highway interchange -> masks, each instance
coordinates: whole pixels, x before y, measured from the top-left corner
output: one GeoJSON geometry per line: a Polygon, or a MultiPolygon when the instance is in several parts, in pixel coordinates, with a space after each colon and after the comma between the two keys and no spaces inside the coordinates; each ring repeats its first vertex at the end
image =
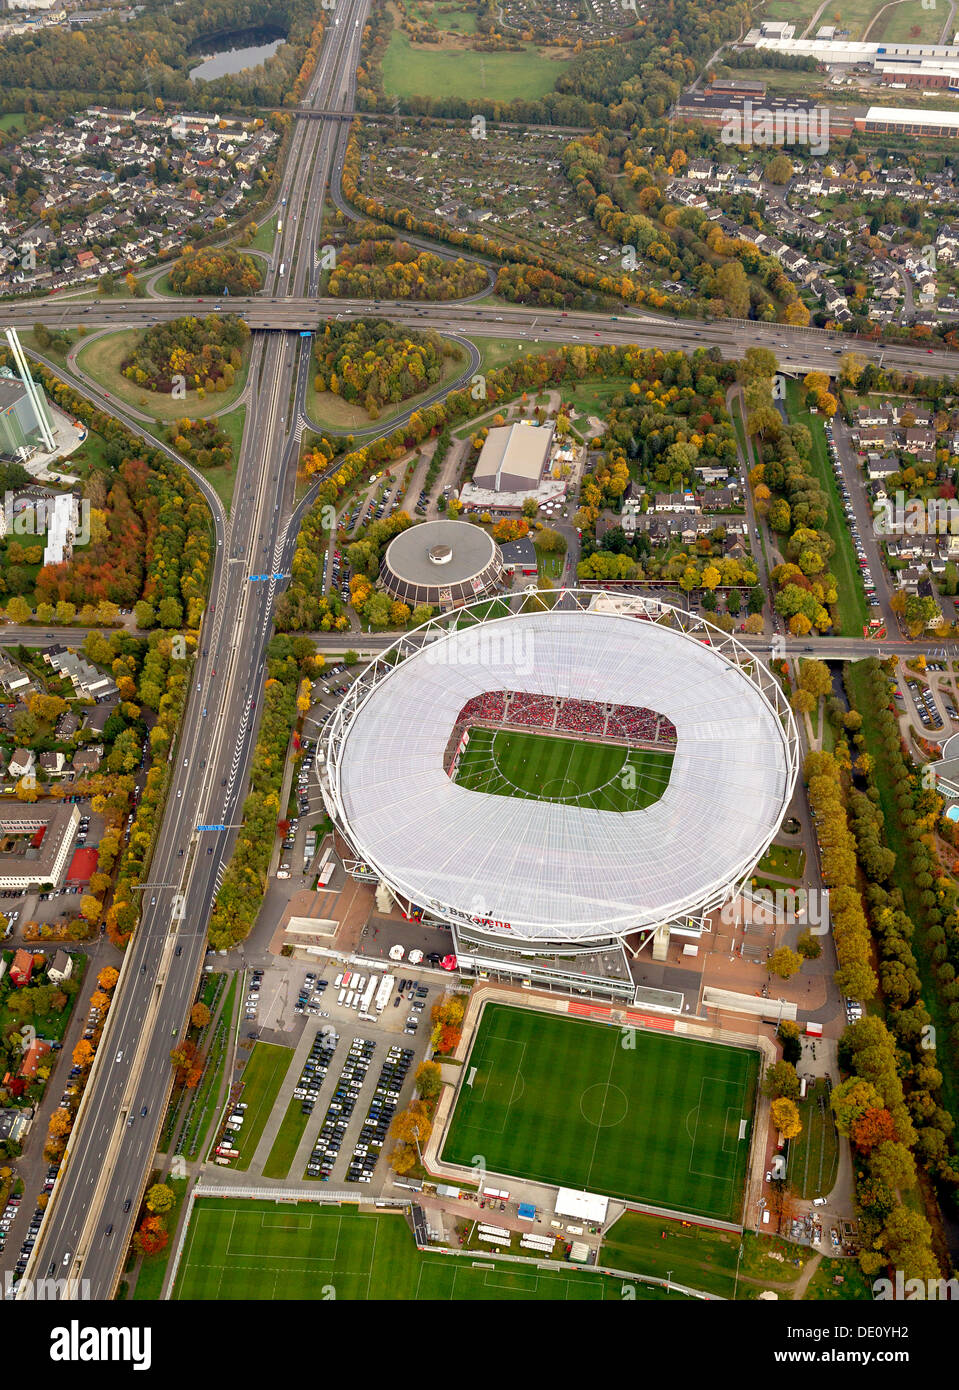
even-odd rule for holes
{"type": "MultiPolygon", "coordinates": [[[[235,839],[256,733],[259,697],[277,582],[250,583],[251,573],[288,573],[300,520],[313,494],[293,506],[297,461],[311,364],[309,342],[298,337],[328,315],[376,315],[466,339],[501,336],[528,343],[633,344],[687,350],[711,346],[736,359],[752,346],[771,347],[785,370],[836,369],[839,353],[851,350],[891,366],[936,375],[953,375],[956,359],[947,351],[860,344],[836,334],[740,321],[673,321],[622,311],[618,315],[521,309],[470,302],[435,305],[318,299],[318,248],[327,185],[336,200],[349,123],[328,114],[295,122],[278,198],[284,226],[266,288],[260,297],[197,300],[196,304],[241,314],[253,331],[247,418],[229,519],[211,486],[194,472],[213,514],[215,542],[212,586],[180,739],[173,752],[168,801],[143,896],[142,920],[126,952],[121,978],[56,1187],[27,1274],[33,1278],[84,1278],[91,1298],[109,1298],[115,1290],[145,1181],[149,1174],[171,1082],[169,1054],[193,1000],[204,957],[208,915],[235,839]],[[197,831],[199,825],[227,826],[227,830],[197,831]]],[[[338,0],[304,104],[329,114],[352,109],[362,26],[370,0],[338,0]]],[[[0,305],[0,328],[33,325],[142,326],[184,313],[183,299],[113,300],[86,304],[54,299],[0,305]]],[[[843,658],[877,651],[875,642],[802,639],[785,644],[791,650],[843,658]]],[[[390,635],[318,634],[328,652],[351,646],[373,653],[389,643],[390,635]]],[[[105,392],[84,388],[85,395],[137,428],[105,392]]],[[[478,368],[479,356],[470,342],[464,380],[478,368]]],[[[880,649],[918,651],[921,645],[889,642],[880,649]]],[[[754,650],[769,652],[767,639],[747,639],[754,650]]],[[[4,642],[16,643],[20,629],[7,627],[4,642]]],[[[76,642],[77,630],[65,629],[54,635],[76,642]]]]}

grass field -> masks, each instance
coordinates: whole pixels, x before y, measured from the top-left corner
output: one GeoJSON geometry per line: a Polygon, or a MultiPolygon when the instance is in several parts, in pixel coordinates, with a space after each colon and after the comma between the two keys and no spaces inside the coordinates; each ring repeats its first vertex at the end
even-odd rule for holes
{"type": "Polygon", "coordinates": [[[835,1183],[838,1170],[839,1141],[829,1102],[829,1087],[825,1079],[818,1079],[809,1089],[805,1099],[798,1102],[802,1129],[802,1133],[790,1142],[787,1178],[790,1186],[797,1195],[805,1199],[828,1195],[835,1183]]]}
{"type": "Polygon", "coordinates": [[[307,417],[324,430],[342,433],[372,431],[380,431],[394,419],[415,409],[439,391],[450,386],[466,365],[466,359],[458,345],[452,344],[455,355],[444,357],[440,380],[403,401],[385,405],[379,416],[374,419],[362,405],[347,401],[340,396],[330,392],[317,392],[314,387],[314,375],[310,373],[306,396],[307,417]]]}
{"type": "Polygon", "coordinates": [[[660,799],[668,784],[673,758],[672,752],[655,752],[544,734],[474,728],[470,733],[470,740],[460,759],[455,781],[473,790],[490,794],[556,802],[617,812],[640,810],[660,799]]]}
{"type": "Polygon", "coordinates": [[[803,424],[810,430],[813,446],[810,461],[813,473],[821,484],[826,495],[828,508],[827,531],[836,545],[829,567],[838,582],[838,622],[834,632],[837,636],[860,637],[867,620],[867,608],[862,578],[858,566],[850,532],[846,523],[835,475],[828,457],[822,415],[813,415],[801,407],[799,383],[791,379],[786,382],[789,422],[803,424]]]}
{"type": "Polygon", "coordinates": [[[235,1144],[240,1156],[233,1163],[238,1170],[245,1170],[249,1166],[293,1055],[292,1048],[257,1042],[243,1074],[244,1086],[240,1099],[246,1103],[245,1121],[235,1144]]]}
{"type": "MultiPolygon", "coordinates": [[[[141,1257],[136,1283],[133,1294],[133,1300],[155,1302],[160,1300],[169,1260],[173,1250],[173,1242],[170,1241],[163,1250],[156,1254],[141,1257]]],[[[166,1174],[162,1180],[175,1192],[175,1203],[165,1217],[166,1229],[171,1233],[176,1231],[180,1209],[187,1192],[188,1182],[186,1178],[180,1179],[173,1178],[166,1174]]]]}
{"type": "MultiPolygon", "coordinates": [[[[889,7],[877,20],[869,34],[870,41],[925,43],[938,44],[946,21],[946,10],[929,4],[929,0],[924,5],[922,0],[905,0],[889,7]]],[[[951,44],[956,25],[951,25],[944,42],[951,44]]]]}
{"type": "MultiPolygon", "coordinates": [[[[363,1212],[351,1208],[236,1200],[197,1200],[172,1297],[185,1300],[229,1300],[446,1301],[622,1300],[623,1281],[561,1263],[549,1270],[504,1264],[485,1254],[465,1257],[419,1252],[403,1215],[363,1212]]],[[[666,1297],[663,1291],[630,1285],[636,1299],[666,1297]]]]}
{"type": "Polygon", "coordinates": [[[232,386],[222,393],[213,392],[201,398],[196,390],[187,391],[180,399],[143,388],[123,377],[119,368],[141,335],[136,328],[95,337],[76,352],[76,364],[96,382],[114,395],[117,399],[146,413],[153,419],[169,421],[186,416],[192,418],[208,417],[226,411],[241,393],[245,385],[250,353],[244,352],[244,360],[232,386]]]}
{"type": "Polygon", "coordinates": [[[499,1005],[487,1006],[469,1057],[442,1155],[445,1161],[469,1166],[480,1152],[489,1171],[602,1193],[692,1214],[736,1222],[740,1218],[759,1057],[752,1051],[663,1034],[621,1030],[604,1025],[499,1005]],[[466,1080],[475,1067],[472,1086],[466,1080]]]}
{"type": "Polygon", "coordinates": [[[382,67],[384,90],[387,95],[403,97],[422,95],[438,98],[453,96],[485,98],[495,101],[508,101],[518,98],[534,101],[551,90],[568,65],[568,61],[544,56],[531,46],[521,52],[481,53],[460,48],[452,51],[412,44],[406,34],[395,29],[383,58],[382,67]]]}
{"type": "Polygon", "coordinates": [[[727,1299],[734,1297],[736,1268],[741,1238],[739,1234],[694,1225],[684,1226],[679,1222],[628,1210],[610,1229],[601,1247],[601,1263],[614,1269],[670,1278],[689,1287],[727,1299]]]}
{"type": "Polygon", "coordinates": [[[798,881],[802,876],[805,866],[805,852],[801,847],[772,844],[758,863],[758,870],[781,877],[798,881]]]}
{"type": "Polygon", "coordinates": [[[264,1165],[263,1174],[265,1178],[285,1178],[288,1174],[299,1143],[305,1130],[310,1115],[303,1113],[301,1099],[292,1097],[268,1157],[264,1165]]]}

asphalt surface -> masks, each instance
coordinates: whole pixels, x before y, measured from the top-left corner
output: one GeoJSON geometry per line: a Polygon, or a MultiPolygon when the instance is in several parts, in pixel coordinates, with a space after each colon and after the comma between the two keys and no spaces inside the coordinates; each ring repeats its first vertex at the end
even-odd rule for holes
{"type": "MultiPolygon", "coordinates": [[[[840,356],[849,352],[884,365],[934,376],[953,376],[959,369],[959,359],[953,350],[879,344],[824,330],[730,319],[676,321],[626,310],[617,315],[575,311],[539,310],[467,302],[419,305],[402,302],[321,298],[292,283],[291,250],[298,232],[290,214],[284,220],[281,249],[273,256],[285,266],[285,275],[277,279],[275,296],[182,299],[110,300],[83,306],[54,299],[0,304],[0,327],[29,327],[40,321],[54,328],[80,322],[91,326],[138,327],[183,315],[185,304],[197,303],[206,312],[220,310],[240,315],[251,328],[287,333],[313,330],[324,317],[357,317],[375,315],[407,326],[433,329],[449,335],[516,338],[534,345],[550,343],[606,343],[691,351],[715,346],[724,357],[740,359],[748,347],[766,347],[775,353],[783,370],[804,373],[818,368],[835,374],[840,356]]],[[[337,127],[329,138],[342,146],[346,139],[346,127],[337,127]]],[[[310,285],[316,285],[318,272],[315,263],[310,269],[310,285]]],[[[319,213],[315,207],[308,217],[311,225],[319,213]]],[[[337,171],[344,151],[336,149],[337,171]]]]}
{"type": "MultiPolygon", "coordinates": [[[[337,116],[352,108],[362,25],[371,0],[340,0],[327,31],[306,101],[324,115],[295,124],[277,206],[284,225],[263,296],[200,299],[197,304],[240,314],[254,331],[247,391],[247,421],[229,521],[209,483],[191,469],[212,510],[216,540],[213,583],[181,736],[173,754],[168,804],[158,836],[141,922],[126,952],[120,983],[28,1276],[83,1277],[93,1298],[109,1298],[115,1289],[144,1184],[149,1174],[171,1081],[169,1054],[192,1003],[204,955],[209,912],[234,844],[255,736],[273,603],[282,579],[251,583],[251,574],[287,574],[300,520],[316,488],[292,508],[300,433],[306,424],[306,393],[311,367],[309,341],[298,337],[328,315],[381,317],[454,336],[515,338],[529,343],[622,343],[687,351],[709,346],[738,359],[751,346],[769,346],[786,370],[834,369],[843,352],[931,375],[954,375],[959,360],[950,351],[868,345],[834,333],[730,320],[683,322],[624,312],[618,315],[517,309],[468,303],[423,306],[316,298],[319,235],[328,184],[336,202],[349,125],[337,116]]],[[[114,300],[83,305],[56,299],[0,304],[0,327],[83,323],[89,326],[142,326],[184,313],[184,300],[114,300]]],[[[783,652],[843,658],[937,649],[935,644],[786,638],[783,652]]],[[[383,650],[392,635],[316,634],[324,650],[383,650]]],[[[137,425],[106,392],[84,391],[135,429],[137,425]]],[[[60,640],[77,642],[77,629],[52,630],[60,640]]],[[[769,651],[769,638],[746,640],[754,650],[769,651]]],[[[470,345],[468,376],[479,364],[477,351],[470,345]]],[[[4,629],[4,642],[16,642],[20,629],[4,629]]]]}
{"type": "MultiPolygon", "coordinates": [[[[215,520],[216,550],[211,602],[205,616],[191,694],[174,754],[167,808],[158,837],[140,924],[125,954],[123,972],[28,1276],[85,1279],[92,1298],[109,1298],[114,1290],[143,1188],[148,1178],[171,1081],[170,1053],[192,1003],[205,951],[208,915],[235,840],[256,732],[257,712],[277,581],[251,582],[249,575],[287,571],[304,502],[290,515],[298,453],[296,429],[309,372],[309,352],[286,332],[254,336],[250,369],[251,398],[229,522],[213,490],[203,486],[215,520]],[[223,831],[197,831],[197,825],[224,825],[223,831]]],[[[279,295],[308,295],[315,279],[314,248],[322,214],[322,196],[344,127],[334,121],[306,121],[296,126],[283,179],[284,232],[272,288],[279,295]]],[[[340,0],[310,87],[310,96],[341,107],[352,103],[361,26],[370,0],[340,0]]],[[[148,301],[146,320],[156,321],[159,301],[148,301]]]]}

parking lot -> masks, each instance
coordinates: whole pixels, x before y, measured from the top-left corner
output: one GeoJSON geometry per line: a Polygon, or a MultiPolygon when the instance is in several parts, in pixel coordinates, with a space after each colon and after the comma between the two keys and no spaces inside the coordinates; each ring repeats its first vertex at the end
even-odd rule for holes
{"type": "MultiPolygon", "coordinates": [[[[929,688],[920,682],[910,678],[906,682],[911,694],[920,720],[925,728],[930,731],[940,731],[944,726],[944,722],[938,709],[933,695],[929,688]]],[[[953,705],[949,710],[950,718],[955,718],[953,705]]]]}
{"type": "MultiPolygon", "coordinates": [[[[313,967],[299,961],[278,961],[276,965],[252,971],[244,998],[245,1038],[295,1047],[295,1051],[249,1171],[259,1176],[282,1126],[294,1133],[289,1148],[289,1182],[309,1179],[367,1184],[372,1182],[395,1112],[406,1103],[404,1084],[412,1094],[412,1071],[425,1052],[432,1027],[428,1009],[442,991],[442,984],[419,980],[409,969],[401,976],[383,970],[363,971],[332,963],[313,967]],[[291,1108],[303,1117],[295,1128],[289,1114],[291,1108]]],[[[237,1104],[227,1122],[239,1129],[244,1118],[237,1104]]],[[[216,1157],[229,1164],[231,1155],[226,1151],[216,1157]]]]}

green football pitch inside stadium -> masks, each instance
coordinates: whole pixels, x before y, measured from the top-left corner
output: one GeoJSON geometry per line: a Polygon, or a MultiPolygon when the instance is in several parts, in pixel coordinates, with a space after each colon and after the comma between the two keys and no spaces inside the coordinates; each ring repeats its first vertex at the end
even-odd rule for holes
{"type": "Polygon", "coordinates": [[[469,742],[461,754],[455,780],[470,789],[492,794],[558,802],[614,812],[637,811],[659,800],[668,785],[673,758],[673,751],[653,751],[545,734],[475,728],[470,730],[469,742]]]}
{"type": "MultiPolygon", "coordinates": [[[[172,1297],[178,1300],[434,1300],[622,1300],[624,1280],[557,1262],[555,1270],[497,1262],[484,1248],[463,1256],[419,1251],[403,1214],[361,1211],[356,1208],[256,1200],[208,1198],[196,1200],[172,1297]]],[[[663,1290],[630,1283],[629,1298],[663,1298],[663,1290]]]]}
{"type": "Polygon", "coordinates": [[[467,1062],[442,1155],[446,1162],[472,1166],[478,1154],[489,1171],[637,1201],[683,1213],[737,1222],[741,1214],[758,1069],[757,1052],[672,1034],[634,1030],[495,1004],[487,1006],[467,1062]]]}

